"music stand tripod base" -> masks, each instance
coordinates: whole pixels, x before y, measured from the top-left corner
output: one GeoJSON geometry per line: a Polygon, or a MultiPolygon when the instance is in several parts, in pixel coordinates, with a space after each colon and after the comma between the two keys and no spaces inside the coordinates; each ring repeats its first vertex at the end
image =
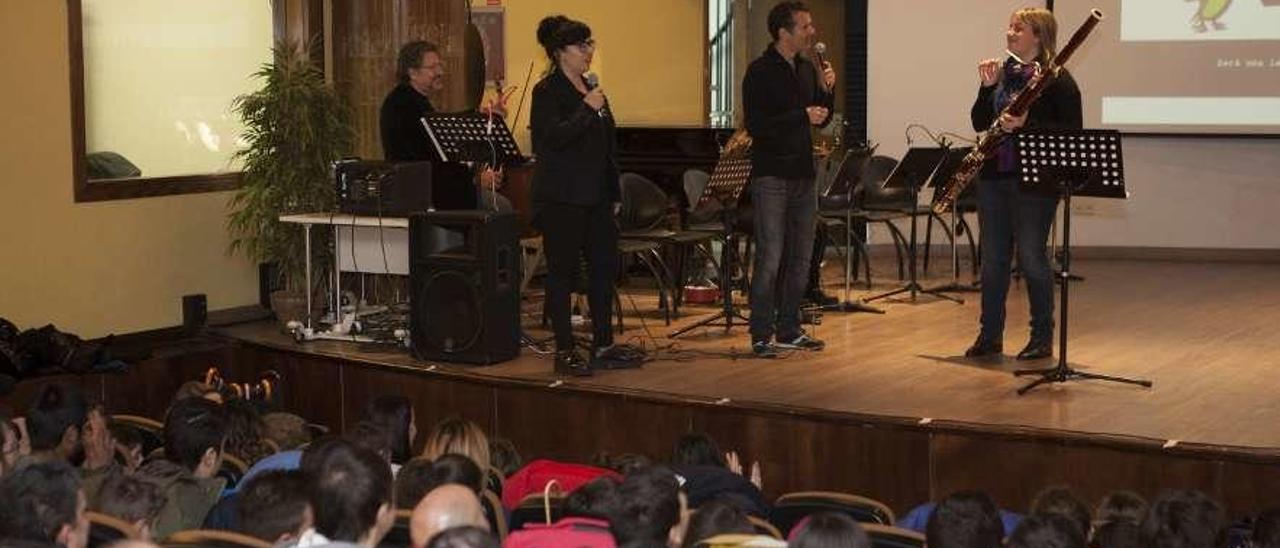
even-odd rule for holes
{"type": "Polygon", "coordinates": [[[1071,200],[1074,195],[1123,199],[1127,197],[1124,184],[1121,142],[1119,132],[1112,130],[1038,130],[1018,133],[1016,141],[1020,160],[1022,192],[1058,193],[1064,200],[1062,270],[1057,276],[1060,286],[1060,322],[1057,364],[1054,368],[1016,370],[1014,375],[1019,377],[1037,375],[1041,377],[1017,390],[1019,396],[1041,385],[1079,380],[1099,380],[1149,387],[1153,385],[1152,381],[1080,372],[1068,366],[1069,289],[1072,277],[1070,271],[1071,249],[1071,200]]]}

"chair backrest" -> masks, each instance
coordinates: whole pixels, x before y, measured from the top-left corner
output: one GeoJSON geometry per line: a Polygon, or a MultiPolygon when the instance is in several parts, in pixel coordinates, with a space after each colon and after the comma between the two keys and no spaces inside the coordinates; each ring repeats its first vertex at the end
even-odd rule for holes
{"type": "Polygon", "coordinates": [[[509,529],[506,514],[502,506],[500,498],[492,491],[486,489],[481,492],[480,500],[490,524],[491,532],[498,536],[500,541],[505,540],[509,533],[509,529]]]}
{"type": "Polygon", "coordinates": [[[754,515],[748,515],[748,520],[751,524],[756,534],[769,536],[776,539],[785,539],[777,527],[768,521],[754,515]]]}
{"type": "Polygon", "coordinates": [[[689,169],[684,172],[682,178],[683,188],[686,199],[686,210],[690,212],[695,210],[708,183],[710,178],[710,173],[699,169],[689,169]]]}
{"type": "Polygon", "coordinates": [[[243,460],[236,456],[229,453],[224,452],[221,466],[216,475],[227,480],[226,488],[231,488],[236,486],[248,470],[248,466],[243,460]]]}
{"type": "Polygon", "coordinates": [[[163,446],[163,424],[156,420],[145,417],[133,415],[112,415],[111,420],[114,426],[127,428],[137,433],[142,443],[142,452],[144,456],[163,446]]]}
{"type": "Polygon", "coordinates": [[[779,530],[788,534],[797,523],[807,516],[821,512],[834,512],[843,514],[861,523],[892,525],[896,519],[891,509],[886,505],[873,499],[845,493],[815,491],[790,493],[779,497],[771,514],[771,521],[779,530]]]}
{"type": "Polygon", "coordinates": [[[92,511],[87,511],[86,516],[90,523],[90,527],[88,543],[89,548],[94,548],[107,545],[116,541],[124,539],[141,539],[141,533],[134,525],[116,517],[92,511]]]}
{"type": "Polygon", "coordinates": [[[887,525],[863,523],[862,526],[871,541],[871,547],[876,548],[924,548],[926,544],[926,537],[918,532],[910,530],[887,525]]]}
{"type": "Polygon", "coordinates": [[[622,203],[619,215],[619,225],[622,230],[648,230],[657,228],[662,223],[668,207],[668,197],[660,187],[644,176],[634,173],[624,173],[620,176],[621,196],[622,203]]]}
{"type": "Polygon", "coordinates": [[[526,523],[538,523],[547,524],[554,523],[562,517],[563,512],[564,496],[559,494],[553,494],[545,498],[542,493],[530,493],[521,502],[510,514],[508,524],[509,532],[514,532],[523,529],[526,523]]]}
{"type": "Polygon", "coordinates": [[[243,534],[230,531],[220,530],[194,529],[196,530],[184,530],[173,533],[163,541],[163,546],[175,546],[192,547],[197,546],[208,547],[239,548],[271,548],[271,544],[260,539],[243,534]]]}

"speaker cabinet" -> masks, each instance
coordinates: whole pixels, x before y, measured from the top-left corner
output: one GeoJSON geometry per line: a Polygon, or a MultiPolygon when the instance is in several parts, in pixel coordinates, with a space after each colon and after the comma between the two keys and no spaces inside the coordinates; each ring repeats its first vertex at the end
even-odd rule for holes
{"type": "Polygon", "coordinates": [[[427,212],[410,217],[411,342],[414,355],[421,359],[482,365],[498,363],[515,358],[520,350],[519,286],[521,278],[517,220],[515,214],[472,210],[427,212]]]}

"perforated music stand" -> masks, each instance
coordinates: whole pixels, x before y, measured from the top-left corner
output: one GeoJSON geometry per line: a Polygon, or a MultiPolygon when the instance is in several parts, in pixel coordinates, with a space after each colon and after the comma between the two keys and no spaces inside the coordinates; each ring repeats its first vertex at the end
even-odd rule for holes
{"type": "Polygon", "coordinates": [[[430,113],[420,119],[430,138],[433,147],[443,162],[483,163],[494,165],[508,165],[522,161],[523,157],[513,136],[501,116],[475,112],[461,113],[430,113]]]}
{"type": "Polygon", "coordinates": [[[1016,133],[1016,144],[1019,156],[1022,191],[1061,195],[1064,202],[1062,269],[1057,275],[1061,283],[1058,364],[1052,368],[1014,371],[1016,376],[1035,375],[1041,377],[1016,391],[1020,395],[1043,384],[1082,379],[1095,379],[1151,387],[1153,382],[1077,371],[1068,365],[1068,346],[1070,267],[1071,201],[1073,196],[1125,199],[1124,173],[1120,133],[1113,130],[1036,130],[1016,133]]]}
{"type": "Polygon", "coordinates": [[[733,305],[731,277],[734,271],[732,260],[736,255],[737,239],[735,230],[738,201],[749,179],[752,165],[749,151],[739,151],[722,156],[715,167],[707,184],[698,201],[698,205],[705,205],[716,199],[721,205],[721,236],[723,240],[719,272],[722,309],[715,314],[671,333],[668,338],[676,338],[699,327],[724,326],[726,335],[734,325],[749,325],[749,320],[733,305]]]}
{"type": "Polygon", "coordinates": [[[919,293],[928,294],[943,299],[962,304],[961,300],[937,291],[925,288],[918,283],[917,272],[917,222],[919,190],[933,175],[941,164],[945,156],[945,149],[941,147],[912,147],[906,154],[883,184],[883,188],[907,188],[911,194],[910,210],[906,212],[911,218],[910,239],[908,247],[909,279],[904,285],[896,289],[865,299],[866,303],[904,293],[910,293],[910,302],[915,302],[919,293]]]}

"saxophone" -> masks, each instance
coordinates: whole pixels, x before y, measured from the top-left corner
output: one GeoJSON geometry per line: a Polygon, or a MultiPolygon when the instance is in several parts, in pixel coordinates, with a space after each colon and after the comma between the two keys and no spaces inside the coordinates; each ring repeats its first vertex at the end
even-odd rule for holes
{"type": "Polygon", "coordinates": [[[1093,9],[1086,20],[1076,31],[1054,61],[1049,67],[1036,66],[1036,72],[1024,87],[996,117],[981,136],[971,152],[965,156],[955,171],[939,190],[940,194],[931,207],[934,212],[940,214],[949,212],[961,194],[977,176],[983,165],[995,152],[998,147],[1011,132],[1000,126],[999,121],[1004,114],[1020,116],[1027,112],[1033,103],[1055,79],[1060,69],[1104,17],[1101,11],[1093,9]]]}

